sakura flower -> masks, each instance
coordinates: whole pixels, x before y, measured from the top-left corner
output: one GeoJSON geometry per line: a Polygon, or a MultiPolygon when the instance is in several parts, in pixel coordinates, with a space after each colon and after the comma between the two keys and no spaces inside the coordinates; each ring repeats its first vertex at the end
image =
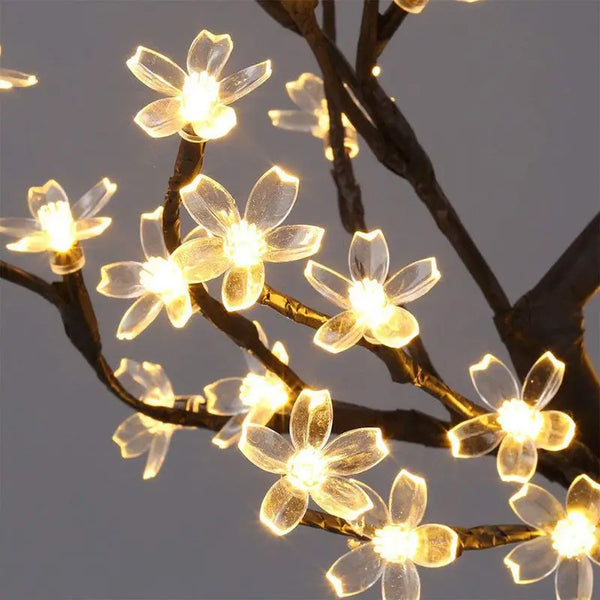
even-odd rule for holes
{"type": "MultiPolygon", "coordinates": [[[[141,214],[140,227],[141,244],[146,258],[145,262],[123,261],[103,266],[101,270],[101,280],[96,290],[106,296],[117,298],[133,298],[137,299],[125,313],[118,327],[117,338],[125,340],[132,340],[151,324],[164,306],[172,325],[177,328],[185,326],[193,311],[187,284],[198,283],[188,262],[188,256],[183,246],[178,247],[170,256],[165,246],[162,231],[162,220],[163,208],[159,207],[154,212],[141,214]]],[[[198,230],[194,230],[195,239],[207,236],[198,230]]]]}
{"type": "MultiPolygon", "coordinates": [[[[148,451],[148,457],[143,476],[144,480],[155,477],[160,470],[165,459],[173,433],[182,426],[162,422],[138,412],[124,420],[115,431],[112,439],[120,447],[122,458],[134,458],[148,451]]],[[[127,389],[147,405],[173,407],[177,398],[174,394],[171,384],[161,365],[144,361],[140,363],[127,359],[122,359],[120,365],[115,374],[127,389]]],[[[194,396],[195,401],[203,401],[200,396],[194,396]]]]}
{"type": "Polygon", "coordinates": [[[317,331],[314,337],[314,343],[332,353],[339,353],[353,346],[363,337],[372,343],[398,348],[408,344],[419,332],[418,322],[412,314],[399,305],[413,301],[423,295],[435,285],[441,276],[438,270],[435,258],[429,258],[418,261],[403,268],[386,281],[389,268],[389,253],[385,237],[380,229],[369,233],[355,232],[349,250],[350,280],[338,273],[312,260],[308,261],[304,274],[312,287],[345,311],[326,321],[317,331]]]}
{"type": "Polygon", "coordinates": [[[526,584],[538,581],[555,571],[555,587],[557,600],[588,600],[592,598],[593,584],[593,574],[591,560],[600,565],[600,485],[586,475],[580,475],[572,481],[567,493],[566,511],[550,493],[537,485],[527,484],[509,499],[510,506],[519,518],[542,533],[540,537],[519,544],[505,557],[504,562],[510,570],[515,584],[526,584]]]}
{"type": "MultiPolygon", "coordinates": [[[[303,73],[297,80],[286,83],[286,89],[290,98],[301,110],[270,110],[268,113],[273,125],[284,129],[311,133],[313,136],[323,140],[325,155],[328,160],[333,160],[333,153],[329,139],[329,112],[322,79],[311,73],[303,73]]],[[[342,114],[342,123],[344,127],[345,137],[344,144],[350,158],[356,157],[359,150],[356,131],[345,114],[342,114]]]]}
{"type": "Polygon", "coordinates": [[[265,279],[264,262],[286,262],[306,258],[318,251],[324,231],[321,227],[305,225],[291,225],[279,226],[294,206],[298,190],[299,180],[277,167],[273,167],[261,176],[252,189],[242,219],[232,196],[218,182],[201,174],[191,183],[180,190],[182,201],[194,220],[210,233],[211,237],[192,239],[182,245],[178,250],[190,266],[189,273],[199,281],[208,281],[226,272],[222,287],[222,300],[228,311],[242,310],[253,305],[261,294],[265,279]]]}
{"type": "Polygon", "coordinates": [[[64,190],[55,180],[49,180],[43,186],[28,188],[28,205],[33,218],[0,218],[0,232],[20,239],[16,242],[8,244],[7,248],[13,251],[33,253],[47,251],[52,253],[49,260],[51,268],[54,273],[62,275],[74,272],[82,268],[85,262],[83,251],[77,242],[98,236],[111,224],[111,218],[94,216],[108,203],[118,187],[108,179],[104,178],[71,206],[64,190]]]}
{"type": "Polygon", "coordinates": [[[221,72],[233,49],[233,43],[229,34],[215,35],[203,29],[190,46],[187,57],[187,74],[177,65],[168,58],[150,49],[139,46],[135,54],[125,63],[134,75],[147,86],[167,97],[153,102],[138,112],[133,120],[152,137],[158,138],[168,136],[178,132],[186,141],[197,142],[219,138],[227,134],[236,125],[236,113],[230,104],[254,90],[271,76],[271,61],[269,60],[248,67],[222,79],[221,72]]]}
{"type": "MultiPolygon", "coordinates": [[[[393,0],[397,5],[406,11],[410,13],[416,14],[421,13],[424,8],[428,4],[429,0],[393,0]]],[[[458,0],[467,3],[474,3],[480,0],[458,0]]]]}
{"type": "Polygon", "coordinates": [[[402,469],[396,477],[391,490],[388,507],[375,491],[362,484],[372,501],[374,507],[361,516],[360,533],[370,538],[369,542],[363,543],[338,559],[329,569],[326,576],[339,597],[343,597],[358,594],[371,587],[378,579],[382,578],[382,597],[386,600],[418,600],[420,596],[420,580],[416,565],[427,567],[443,567],[453,562],[456,558],[459,541],[457,533],[446,525],[432,524],[419,525],[425,512],[427,501],[427,488],[425,480],[402,469]]]}
{"type": "Polygon", "coordinates": [[[315,391],[304,389],[298,397],[291,412],[290,423],[291,444],[278,433],[264,426],[250,423],[245,426],[239,444],[240,450],[249,460],[262,469],[282,476],[267,492],[260,509],[260,521],[277,535],[285,535],[296,527],[306,512],[309,496],[325,511],[346,519],[354,519],[373,506],[367,494],[354,480],[350,480],[345,477],[363,472],[381,461],[390,452],[384,444],[380,428],[363,428],[347,431],[325,446],[332,428],[333,408],[328,390],[315,391]]]}
{"type": "Polygon", "coordinates": [[[559,411],[542,411],[558,390],[562,382],[565,365],[548,351],[539,358],[530,370],[521,389],[509,370],[501,361],[487,353],[480,362],[470,367],[470,374],[474,385],[484,402],[497,412],[481,415],[461,423],[448,432],[453,455],[460,458],[478,457],[488,453],[500,444],[497,460],[498,473],[503,481],[525,483],[534,475],[537,464],[537,448],[553,451],[562,450],[570,444],[575,432],[575,422],[566,414],[559,411]]]}
{"type": "MultiPolygon", "coordinates": [[[[221,415],[231,415],[231,417],[219,432],[212,438],[212,442],[220,448],[224,449],[229,447],[240,439],[242,428],[250,423],[266,425],[274,415],[285,407],[289,400],[289,390],[279,377],[264,367],[254,356],[246,352],[244,353],[249,371],[245,377],[232,377],[219,380],[205,387],[206,407],[209,413],[221,415]]],[[[283,364],[288,364],[289,358],[282,341],[275,341],[271,351],[283,364]]],[[[259,322],[253,321],[259,332],[260,341],[267,347],[268,341],[259,322]]]]}
{"type": "MultiPolygon", "coordinates": [[[[20,87],[29,87],[39,83],[36,76],[13,70],[0,67],[0,90],[5,90],[20,87]]],[[[0,46],[0,55],[2,50],[0,46]]]]}

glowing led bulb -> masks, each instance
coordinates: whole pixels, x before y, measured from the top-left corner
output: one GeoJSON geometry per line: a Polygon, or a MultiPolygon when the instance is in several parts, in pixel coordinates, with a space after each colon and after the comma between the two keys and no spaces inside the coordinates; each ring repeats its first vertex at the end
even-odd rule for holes
{"type": "Polygon", "coordinates": [[[76,243],[75,229],[75,225],[68,202],[64,201],[50,202],[40,208],[37,214],[41,228],[48,234],[50,248],[58,252],[65,252],[76,243]]]}
{"type": "MultiPolygon", "coordinates": [[[[28,74],[13,70],[0,67],[0,90],[7,90],[15,88],[28,87],[32,86],[38,83],[38,78],[34,75],[28,74]]],[[[0,48],[0,55],[1,53],[1,46],[0,48]]]]}
{"type": "Polygon", "coordinates": [[[204,120],[208,118],[214,104],[218,101],[219,95],[219,85],[215,77],[205,71],[198,73],[193,73],[185,77],[185,83],[182,91],[181,110],[183,117],[189,122],[196,122],[204,120]]]}
{"type": "Polygon", "coordinates": [[[379,77],[382,71],[381,67],[378,65],[374,65],[371,71],[372,75],[375,77],[379,77]]]}
{"type": "Polygon", "coordinates": [[[224,249],[225,253],[231,260],[235,266],[242,267],[248,267],[262,262],[262,258],[267,249],[267,245],[262,234],[254,223],[249,223],[244,219],[237,223],[233,223],[224,242],[224,249]]]}
{"type": "Polygon", "coordinates": [[[540,432],[544,424],[543,416],[539,411],[522,400],[515,399],[511,399],[503,402],[498,409],[498,422],[504,431],[518,441],[523,442],[528,439],[536,439],[540,432]]]}
{"type": "Polygon", "coordinates": [[[415,529],[409,529],[402,525],[389,525],[381,529],[376,529],[373,539],[374,548],[377,553],[387,561],[394,562],[403,562],[407,560],[412,560],[417,550],[419,541],[415,529]]]}
{"type": "Polygon", "coordinates": [[[243,404],[248,407],[254,407],[260,402],[267,402],[270,407],[274,410],[278,410],[284,407],[290,398],[285,384],[277,377],[268,372],[264,375],[259,375],[255,373],[248,373],[241,383],[239,395],[243,404]]]}
{"type": "Polygon", "coordinates": [[[370,328],[374,328],[381,324],[388,317],[386,309],[388,302],[383,285],[375,280],[366,278],[360,281],[353,282],[349,290],[349,298],[353,309],[358,315],[361,320],[370,328]]]}
{"type": "Polygon", "coordinates": [[[327,475],[327,464],[325,459],[321,452],[314,448],[310,447],[299,450],[289,461],[287,466],[289,479],[296,488],[303,489],[308,491],[322,484],[327,475]]]}
{"type": "Polygon", "coordinates": [[[172,299],[185,295],[188,291],[188,287],[183,275],[182,270],[173,261],[160,257],[150,257],[147,261],[143,263],[143,268],[140,274],[140,283],[146,290],[159,296],[167,303],[172,299]]]}
{"type": "Polygon", "coordinates": [[[560,556],[567,558],[571,558],[584,554],[588,555],[596,543],[595,530],[595,526],[590,521],[585,514],[574,511],[568,513],[567,517],[559,521],[556,525],[552,533],[553,546],[560,556]]]}

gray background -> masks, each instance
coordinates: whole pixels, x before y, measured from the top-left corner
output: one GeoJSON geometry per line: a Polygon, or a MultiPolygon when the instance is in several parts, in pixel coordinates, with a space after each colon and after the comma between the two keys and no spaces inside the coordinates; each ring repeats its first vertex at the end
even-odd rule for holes
{"type": "MultiPolygon", "coordinates": [[[[123,461],[110,435],[130,412],[100,385],[64,335],[55,309],[30,293],[2,283],[0,597],[12,600],[67,599],[331,598],[323,573],[347,549],[342,538],[301,527],[284,539],[276,539],[257,523],[258,505],[274,477],[255,468],[235,451],[217,451],[206,431],[176,433],[162,473],[152,482],[140,479],[145,458],[123,461]]],[[[343,270],[349,239],[338,222],[334,187],[318,139],[272,128],[265,111],[270,108],[291,108],[283,83],[317,67],[303,40],[274,24],[252,1],[207,2],[2,2],[0,38],[4,65],[39,74],[38,87],[1,95],[1,215],[26,216],[26,189],[54,177],[75,200],[104,175],[119,183],[119,192],[105,211],[116,220],[101,238],[85,243],[85,273],[101,325],[106,355],[115,367],[122,356],[163,363],[179,394],[198,392],[215,378],[244,374],[242,353],[201,318],[194,318],[182,332],[171,328],[164,314],[134,342],[118,342],[113,334],[128,302],[99,296],[94,290],[102,263],[142,257],[137,231],[139,214],[161,204],[179,139],[151,140],[131,120],[140,107],[158,97],[134,78],[123,64],[139,43],[154,48],[183,64],[188,46],[200,29],[231,33],[236,45],[227,73],[269,57],[274,59],[274,75],[258,90],[237,104],[239,125],[227,139],[209,145],[204,171],[224,184],[243,203],[254,180],[275,162],[301,177],[300,196],[289,223],[319,223],[328,229],[319,261],[343,270]]],[[[430,153],[449,196],[513,301],[530,288],[590,219],[597,207],[599,150],[598,105],[598,2],[569,0],[491,0],[474,5],[434,0],[422,15],[409,18],[382,57],[382,84],[397,100],[430,153]]],[[[363,143],[356,164],[371,227],[385,227],[394,269],[422,257],[437,255],[444,279],[413,308],[434,361],[452,387],[474,398],[466,367],[488,351],[507,358],[480,293],[409,187],[377,164],[363,143]]],[[[493,458],[458,462],[446,452],[394,442],[392,457],[363,477],[385,495],[397,470],[403,466],[428,477],[430,497],[426,520],[461,525],[516,522],[506,502],[513,490],[498,481],[493,458]]],[[[311,345],[312,332],[289,323],[262,307],[247,314],[262,321],[271,338],[284,338],[295,369],[314,386],[329,386],[336,398],[377,407],[417,407],[434,415],[445,416],[437,401],[413,388],[392,385],[382,364],[359,348],[333,358],[311,345]]],[[[445,570],[420,570],[424,599],[545,599],[553,595],[551,579],[525,588],[512,585],[501,549],[470,553],[445,570]]],[[[268,266],[268,282],[323,310],[332,310],[302,279],[302,263],[268,266]]],[[[340,44],[353,55],[361,2],[339,1],[340,44]]],[[[50,278],[44,255],[19,256],[3,251],[5,259],[50,278]]],[[[598,355],[597,322],[588,321],[588,344],[595,359],[598,355]]],[[[379,597],[378,584],[362,597],[379,597]]],[[[547,486],[562,499],[565,490],[547,486]]]]}

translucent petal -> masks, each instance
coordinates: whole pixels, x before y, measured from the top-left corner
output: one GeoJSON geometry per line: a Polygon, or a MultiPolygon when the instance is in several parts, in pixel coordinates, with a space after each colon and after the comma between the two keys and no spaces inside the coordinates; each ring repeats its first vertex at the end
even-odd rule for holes
{"type": "Polygon", "coordinates": [[[350,308],[349,291],[351,284],[349,280],[337,272],[314,261],[309,260],[304,271],[304,275],[312,287],[330,301],[344,309],[350,308]]]}
{"type": "Polygon", "coordinates": [[[514,582],[518,584],[526,584],[536,582],[550,574],[557,567],[559,560],[559,555],[553,547],[553,542],[551,536],[542,536],[519,544],[506,555],[504,559],[504,564],[510,569],[514,582]]]}
{"type": "Polygon", "coordinates": [[[145,288],[140,282],[140,274],[143,270],[143,264],[132,261],[123,261],[101,266],[101,279],[96,289],[100,293],[106,296],[118,298],[137,298],[145,292],[145,288]]]}
{"type": "Polygon", "coordinates": [[[336,354],[346,350],[356,344],[363,336],[367,327],[361,323],[357,314],[352,310],[348,310],[337,315],[331,318],[320,327],[315,334],[313,339],[314,343],[329,352],[336,354]]]}
{"type": "Polygon", "coordinates": [[[219,74],[226,63],[233,49],[233,43],[231,37],[227,34],[216,35],[206,30],[202,30],[193,41],[189,49],[187,57],[187,69],[189,73],[199,73],[206,71],[210,75],[218,79],[219,74]]]}
{"type": "Polygon", "coordinates": [[[310,446],[317,449],[323,448],[328,440],[331,430],[333,418],[333,407],[329,390],[314,390],[304,389],[299,395],[294,404],[290,418],[290,433],[292,442],[297,451],[310,446]]]}
{"type": "Polygon", "coordinates": [[[412,301],[420,297],[429,291],[439,280],[441,276],[435,258],[427,258],[413,263],[401,269],[390,278],[385,284],[384,288],[390,302],[394,304],[404,304],[412,301]]]}
{"type": "Polygon", "coordinates": [[[194,121],[191,126],[199,139],[197,140],[185,134],[185,130],[181,130],[180,134],[189,141],[195,141],[217,139],[226,135],[237,124],[237,117],[234,109],[223,104],[216,104],[211,108],[209,113],[206,118],[200,121],[194,121]]]}
{"type": "Polygon", "coordinates": [[[249,423],[244,429],[242,436],[239,443],[239,449],[250,461],[260,468],[266,471],[279,474],[283,474],[287,472],[287,464],[293,454],[293,449],[289,442],[278,433],[266,427],[249,423]]]}
{"type": "Polygon", "coordinates": [[[178,265],[182,272],[185,281],[189,283],[198,283],[207,281],[215,278],[221,275],[231,264],[230,259],[224,255],[223,240],[220,238],[214,237],[194,238],[178,247],[171,256],[172,260],[178,265]]]}
{"type": "Polygon", "coordinates": [[[522,442],[517,440],[508,434],[501,442],[497,458],[497,468],[501,479],[506,482],[525,483],[531,479],[535,472],[537,464],[537,450],[535,444],[531,439],[527,439],[522,442]]]}
{"type": "Polygon", "coordinates": [[[241,438],[243,426],[247,415],[243,413],[232,416],[221,429],[212,439],[211,442],[221,449],[227,449],[237,442],[241,438]]]}
{"type": "Polygon", "coordinates": [[[375,280],[383,284],[387,276],[389,268],[389,250],[384,236],[382,231],[378,229],[368,233],[357,231],[354,235],[350,246],[348,259],[351,276],[356,281],[360,281],[366,278],[375,280]]]}
{"type": "Polygon", "coordinates": [[[77,240],[83,240],[95,237],[101,234],[111,223],[112,219],[108,217],[94,217],[92,218],[86,218],[75,222],[75,233],[77,240]]]}
{"type": "Polygon", "coordinates": [[[387,504],[375,490],[362,482],[357,480],[351,480],[357,485],[366,493],[372,503],[372,507],[355,519],[349,521],[354,530],[360,535],[372,534],[374,530],[382,528],[391,522],[387,504]]]}
{"type": "Polygon", "coordinates": [[[597,525],[594,534],[595,538],[595,542],[588,556],[598,565],[600,565],[600,526],[597,525]]]}
{"type": "Polygon", "coordinates": [[[156,91],[169,96],[176,96],[180,94],[184,86],[186,74],[183,70],[168,58],[153,50],[138,45],[135,55],[130,58],[126,61],[127,66],[136,77],[146,85],[156,91]]]}
{"type": "Polygon", "coordinates": [[[209,233],[202,225],[197,225],[183,238],[182,243],[185,243],[193,239],[200,238],[206,238],[211,237],[210,231],[209,233]]]}
{"type": "Polygon", "coordinates": [[[408,561],[397,563],[390,562],[386,564],[383,575],[382,584],[382,600],[419,600],[420,596],[420,580],[415,564],[408,560],[408,561]]]}
{"type": "MultiPolygon", "coordinates": [[[[396,4],[406,11],[413,14],[417,14],[422,12],[422,11],[429,1],[430,0],[393,0],[396,4]]],[[[471,0],[465,0],[468,1],[473,1],[471,0]]]]}
{"type": "Polygon", "coordinates": [[[481,397],[489,406],[496,410],[500,407],[505,400],[521,398],[518,385],[508,368],[497,358],[490,354],[486,354],[479,363],[470,366],[469,371],[474,386],[481,397]]]}
{"type": "Polygon", "coordinates": [[[240,389],[243,379],[238,377],[231,377],[218,380],[208,385],[204,388],[204,393],[206,400],[206,407],[208,412],[212,414],[223,415],[234,415],[243,412],[247,412],[248,408],[242,401],[240,397],[240,389]]]}
{"type": "Polygon", "coordinates": [[[151,213],[142,213],[140,220],[140,236],[143,250],[146,258],[157,257],[168,258],[169,255],[164,242],[162,226],[163,208],[161,205],[151,213]]]}
{"type": "Polygon", "coordinates": [[[286,89],[293,102],[303,110],[310,113],[321,110],[323,101],[325,98],[324,87],[322,79],[311,73],[303,73],[297,80],[286,83],[286,89]]]}
{"type": "Polygon", "coordinates": [[[543,426],[535,441],[538,447],[548,450],[555,451],[561,450],[568,447],[574,436],[576,427],[575,423],[569,415],[560,411],[542,411],[543,426]]]}
{"type": "Polygon", "coordinates": [[[561,361],[557,360],[552,353],[548,351],[541,356],[531,368],[524,381],[522,392],[522,399],[541,410],[554,396],[558,390],[562,382],[565,368],[565,364],[561,361]]]}
{"type": "Polygon", "coordinates": [[[271,351],[273,355],[277,357],[281,362],[285,364],[289,364],[289,356],[286,349],[284,345],[281,341],[276,341],[273,346],[271,351]]]}
{"type": "Polygon", "coordinates": [[[8,217],[6,218],[0,218],[0,233],[14,237],[19,238],[31,235],[40,231],[40,226],[37,220],[29,218],[16,218],[8,217]]]}
{"type": "Polygon", "coordinates": [[[129,340],[133,339],[152,323],[159,313],[163,305],[159,297],[150,293],[143,295],[131,305],[124,315],[120,322],[117,332],[117,338],[123,340],[129,340]]]}
{"type": "Polygon", "coordinates": [[[157,100],[147,105],[138,112],[134,118],[134,122],[140,126],[147,134],[154,138],[159,138],[166,137],[178,132],[187,122],[181,111],[181,103],[179,98],[170,97],[157,100]]]}
{"type": "Polygon", "coordinates": [[[308,504],[308,493],[304,490],[294,488],[287,478],[283,477],[270,488],[265,496],[261,505],[260,514],[260,520],[265,525],[275,534],[281,536],[287,534],[296,527],[304,515],[308,504]]]}
{"type": "Polygon", "coordinates": [[[371,587],[381,576],[385,563],[381,556],[374,551],[373,543],[369,542],[361,545],[340,557],[330,568],[325,576],[334,588],[338,597],[344,597],[360,593],[371,587]]]}
{"type": "Polygon", "coordinates": [[[256,225],[259,230],[266,232],[278,226],[287,216],[293,207],[297,196],[299,184],[298,178],[288,174],[276,165],[264,173],[256,183],[250,193],[246,207],[244,217],[248,222],[256,225]]]}
{"type": "Polygon", "coordinates": [[[246,424],[267,425],[276,412],[268,401],[259,401],[253,406],[249,410],[246,417],[246,424]]]}
{"type": "Polygon", "coordinates": [[[219,82],[219,94],[221,101],[225,104],[229,104],[239,99],[254,90],[270,77],[272,72],[271,61],[269,60],[253,65],[237,72],[225,78],[219,82]]]}
{"type": "Polygon", "coordinates": [[[434,524],[427,524],[417,527],[416,532],[418,543],[417,549],[413,558],[415,563],[422,566],[433,568],[443,567],[451,563],[456,559],[459,542],[459,538],[456,532],[452,529],[444,525],[434,524]]]}
{"type": "Polygon", "coordinates": [[[74,219],[81,219],[93,217],[106,205],[115,193],[117,189],[117,185],[105,177],[89,190],[76,202],[71,207],[71,211],[74,219]]]}
{"type": "Polygon", "coordinates": [[[240,218],[235,202],[227,190],[214,180],[210,178],[200,174],[191,183],[180,190],[181,200],[194,220],[213,234],[223,237],[232,223],[239,222],[240,218]]]}
{"type": "Polygon", "coordinates": [[[175,399],[171,383],[160,364],[152,363],[147,361],[139,362],[124,358],[122,359],[118,368],[114,374],[120,381],[131,393],[135,393],[144,402],[155,406],[159,405],[172,407],[174,403],[175,399]]]}
{"type": "Polygon", "coordinates": [[[166,301],[165,302],[165,306],[168,317],[174,327],[179,328],[184,327],[193,313],[193,309],[189,293],[179,295],[166,301]]]}
{"type": "Polygon", "coordinates": [[[312,132],[313,129],[318,126],[318,118],[313,114],[296,110],[269,110],[268,114],[274,126],[289,130],[307,132],[312,132]]]}
{"type": "Polygon", "coordinates": [[[143,476],[144,480],[152,478],[156,476],[160,470],[167,454],[174,429],[166,429],[154,435],[154,438],[150,446],[149,452],[143,476]]]}
{"type": "Polygon", "coordinates": [[[571,484],[567,493],[566,506],[569,512],[575,511],[583,513],[589,519],[591,523],[596,524],[600,523],[600,485],[586,475],[582,474],[575,478],[571,484]]]}
{"type": "Polygon", "coordinates": [[[372,334],[378,342],[389,347],[398,348],[403,347],[418,335],[419,331],[419,326],[415,317],[408,311],[401,307],[397,306],[389,305],[386,309],[388,316],[386,320],[371,329],[372,334]]]}
{"type": "Polygon", "coordinates": [[[50,240],[45,232],[37,232],[24,237],[15,242],[7,244],[6,247],[10,250],[18,252],[40,252],[50,250],[50,240]]]}
{"type": "Polygon", "coordinates": [[[379,428],[370,427],[356,429],[345,432],[328,444],[324,450],[324,455],[327,461],[329,471],[336,475],[351,475],[363,472],[374,466],[389,454],[389,450],[386,446],[379,428]]]}
{"type": "MultiPolygon", "coordinates": [[[[249,371],[263,376],[265,372],[265,368],[260,360],[254,355],[250,352],[244,352],[244,357],[249,371]]],[[[260,323],[254,319],[253,323],[256,327],[259,339],[262,344],[266,347],[268,347],[268,339],[264,330],[260,323]]]]}
{"type": "Polygon", "coordinates": [[[528,483],[523,486],[520,490],[509,499],[509,503],[514,512],[523,522],[536,528],[547,532],[551,532],[558,521],[566,517],[566,514],[562,506],[554,496],[542,488],[534,484],[528,483]]]}
{"type": "Polygon", "coordinates": [[[591,562],[584,554],[576,558],[568,559],[563,559],[560,563],[556,572],[555,581],[556,594],[557,600],[589,600],[592,598],[593,586],[593,574],[591,562]]]}
{"type": "Polygon", "coordinates": [[[48,180],[43,186],[35,187],[30,187],[28,191],[28,203],[29,209],[32,215],[37,218],[37,214],[40,208],[48,203],[63,202],[68,203],[68,198],[64,190],[60,184],[54,180],[48,180]]]}
{"type": "Polygon", "coordinates": [[[322,238],[325,231],[319,227],[307,225],[288,225],[279,227],[269,232],[265,237],[265,241],[267,244],[267,250],[263,258],[265,261],[276,262],[286,262],[306,258],[313,255],[319,250],[322,238]]]}
{"type": "Polygon", "coordinates": [[[153,421],[140,413],[136,413],[123,421],[114,432],[112,439],[120,448],[122,457],[127,458],[137,457],[148,450],[153,439],[153,435],[147,424],[153,421]]]}
{"type": "Polygon", "coordinates": [[[371,499],[362,488],[352,481],[341,477],[327,477],[323,483],[319,486],[311,489],[310,493],[314,501],[325,511],[348,520],[353,520],[372,507],[371,499]]]}
{"type": "Polygon", "coordinates": [[[505,435],[505,434],[498,422],[498,415],[495,413],[489,413],[470,419],[459,424],[452,428],[448,433],[448,437],[450,441],[453,456],[461,458],[470,458],[484,455],[492,451],[498,445],[505,435]]]}
{"type": "Polygon", "coordinates": [[[255,304],[261,293],[264,285],[265,277],[264,263],[260,262],[248,267],[232,267],[225,276],[222,288],[222,301],[228,311],[237,311],[249,308],[255,304]]]}
{"type": "Polygon", "coordinates": [[[38,83],[37,76],[10,69],[0,68],[0,90],[15,88],[20,88],[29,87],[38,83]]]}
{"type": "Polygon", "coordinates": [[[391,519],[394,523],[405,524],[412,530],[422,520],[427,504],[427,488],[426,481],[422,478],[404,469],[399,472],[394,481],[390,492],[389,505],[391,519]]]}

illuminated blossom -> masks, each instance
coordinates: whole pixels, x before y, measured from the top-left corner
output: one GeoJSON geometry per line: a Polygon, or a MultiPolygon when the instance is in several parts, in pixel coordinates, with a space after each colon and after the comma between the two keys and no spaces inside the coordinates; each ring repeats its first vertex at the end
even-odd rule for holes
{"type": "Polygon", "coordinates": [[[50,265],[53,272],[62,275],[74,272],[82,268],[85,262],[84,254],[77,242],[99,236],[111,223],[111,218],[95,216],[107,203],[116,191],[117,185],[104,178],[84,194],[78,201],[71,205],[63,188],[54,180],[49,180],[43,186],[28,188],[28,203],[29,209],[34,218],[0,218],[0,232],[20,239],[16,242],[8,244],[7,248],[13,251],[33,253],[47,251],[51,252],[50,265]]]}
{"type": "MultiPolygon", "coordinates": [[[[397,5],[406,11],[410,13],[416,14],[421,13],[425,6],[428,4],[429,0],[393,0],[397,5]]],[[[474,3],[480,0],[458,0],[467,3],[474,3]]]]}
{"type": "MultiPolygon", "coordinates": [[[[325,96],[323,83],[322,79],[311,73],[303,73],[297,80],[286,83],[286,89],[290,97],[300,110],[272,110],[268,112],[274,126],[284,129],[311,133],[313,136],[323,140],[325,153],[328,160],[333,160],[333,154],[329,139],[329,121],[328,104],[325,96]]],[[[346,116],[342,113],[342,122],[344,127],[345,137],[344,144],[350,158],[356,157],[359,150],[356,131],[346,116]]]]}
{"type": "Polygon", "coordinates": [[[385,600],[418,600],[420,596],[420,580],[416,565],[427,567],[443,567],[453,562],[456,558],[459,541],[457,533],[446,525],[432,524],[419,525],[425,512],[427,501],[427,487],[424,479],[402,469],[398,474],[392,486],[389,501],[389,509],[379,495],[366,485],[360,484],[368,493],[373,505],[372,509],[364,513],[355,527],[360,534],[369,537],[370,541],[359,545],[338,559],[331,567],[326,575],[339,597],[343,597],[358,594],[371,587],[378,579],[382,578],[382,595],[385,600]]]}
{"type": "Polygon", "coordinates": [[[264,426],[252,424],[245,425],[239,445],[240,450],[249,460],[262,469],[282,476],[268,491],[261,505],[260,519],[275,535],[284,535],[296,527],[306,512],[310,496],[324,511],[347,519],[354,519],[373,506],[367,494],[358,483],[345,477],[365,471],[381,461],[390,452],[384,444],[380,428],[363,428],[347,431],[325,446],[332,428],[333,408],[328,390],[315,391],[306,389],[297,397],[290,418],[291,444],[278,433],[264,426]]]}
{"type": "Polygon", "coordinates": [[[541,411],[555,395],[562,382],[565,365],[554,357],[551,352],[546,352],[534,364],[525,379],[522,389],[505,365],[492,355],[486,354],[480,362],[470,367],[471,379],[480,396],[495,412],[482,415],[461,423],[448,432],[454,457],[467,458],[481,456],[490,452],[500,444],[497,460],[498,473],[503,481],[525,483],[534,475],[537,464],[537,448],[553,451],[562,450],[570,444],[575,432],[575,423],[568,415],[559,411],[541,411]]]}
{"type": "Polygon", "coordinates": [[[273,167],[261,176],[250,193],[243,218],[241,218],[234,199],[218,182],[201,174],[191,183],[180,190],[182,201],[194,220],[210,233],[210,237],[193,239],[183,244],[177,251],[186,257],[190,274],[199,281],[208,281],[226,272],[222,287],[222,300],[228,311],[235,311],[248,308],[254,304],[262,291],[265,279],[264,262],[286,262],[306,258],[318,251],[324,231],[321,227],[305,225],[280,225],[290,212],[295,202],[298,190],[299,180],[277,167],[273,167]]]}
{"type": "MultiPolygon", "coordinates": [[[[250,353],[244,352],[249,370],[245,377],[233,377],[221,379],[205,387],[206,405],[208,413],[231,416],[221,430],[212,438],[212,442],[220,448],[228,448],[239,440],[244,426],[250,423],[266,425],[274,415],[284,409],[289,401],[289,389],[279,377],[267,369],[250,353]]],[[[274,356],[286,365],[290,361],[282,341],[276,341],[271,350],[274,356]]],[[[267,347],[268,341],[260,324],[255,321],[261,342],[267,347]]]]}
{"type": "Polygon", "coordinates": [[[556,570],[555,585],[557,600],[588,600],[592,598],[593,582],[592,566],[588,557],[600,565],[600,485],[586,475],[580,475],[573,480],[567,492],[565,511],[559,501],[543,488],[529,483],[509,499],[510,506],[520,519],[541,532],[541,536],[519,544],[505,557],[504,562],[510,570],[516,584],[526,584],[538,581],[556,570]]]}
{"type": "Polygon", "coordinates": [[[363,337],[372,343],[398,348],[408,344],[419,332],[418,322],[410,312],[398,305],[408,303],[422,296],[436,284],[440,277],[435,258],[427,258],[408,265],[387,279],[389,267],[389,253],[385,237],[380,229],[369,233],[355,232],[349,250],[349,265],[351,280],[332,270],[312,260],[308,261],[304,274],[312,287],[344,311],[325,322],[316,332],[313,342],[331,353],[339,353],[353,346],[363,337]]]}
{"type": "Polygon", "coordinates": [[[135,54],[127,62],[127,66],[138,79],[154,90],[167,96],[151,103],[138,112],[133,120],[151,136],[156,138],[168,136],[177,132],[188,141],[197,142],[219,138],[227,134],[236,125],[236,113],[230,104],[254,90],[271,76],[271,60],[253,65],[221,79],[221,72],[233,49],[233,43],[229,34],[215,35],[203,29],[190,46],[187,57],[187,74],[177,65],[168,58],[152,50],[139,46],[135,54]]]}
{"type": "MultiPolygon", "coordinates": [[[[37,77],[34,75],[28,74],[14,70],[4,68],[0,67],[0,90],[4,90],[23,87],[29,87],[38,83],[37,77]]],[[[1,46],[0,48],[0,55],[1,53],[1,46]]]]}

